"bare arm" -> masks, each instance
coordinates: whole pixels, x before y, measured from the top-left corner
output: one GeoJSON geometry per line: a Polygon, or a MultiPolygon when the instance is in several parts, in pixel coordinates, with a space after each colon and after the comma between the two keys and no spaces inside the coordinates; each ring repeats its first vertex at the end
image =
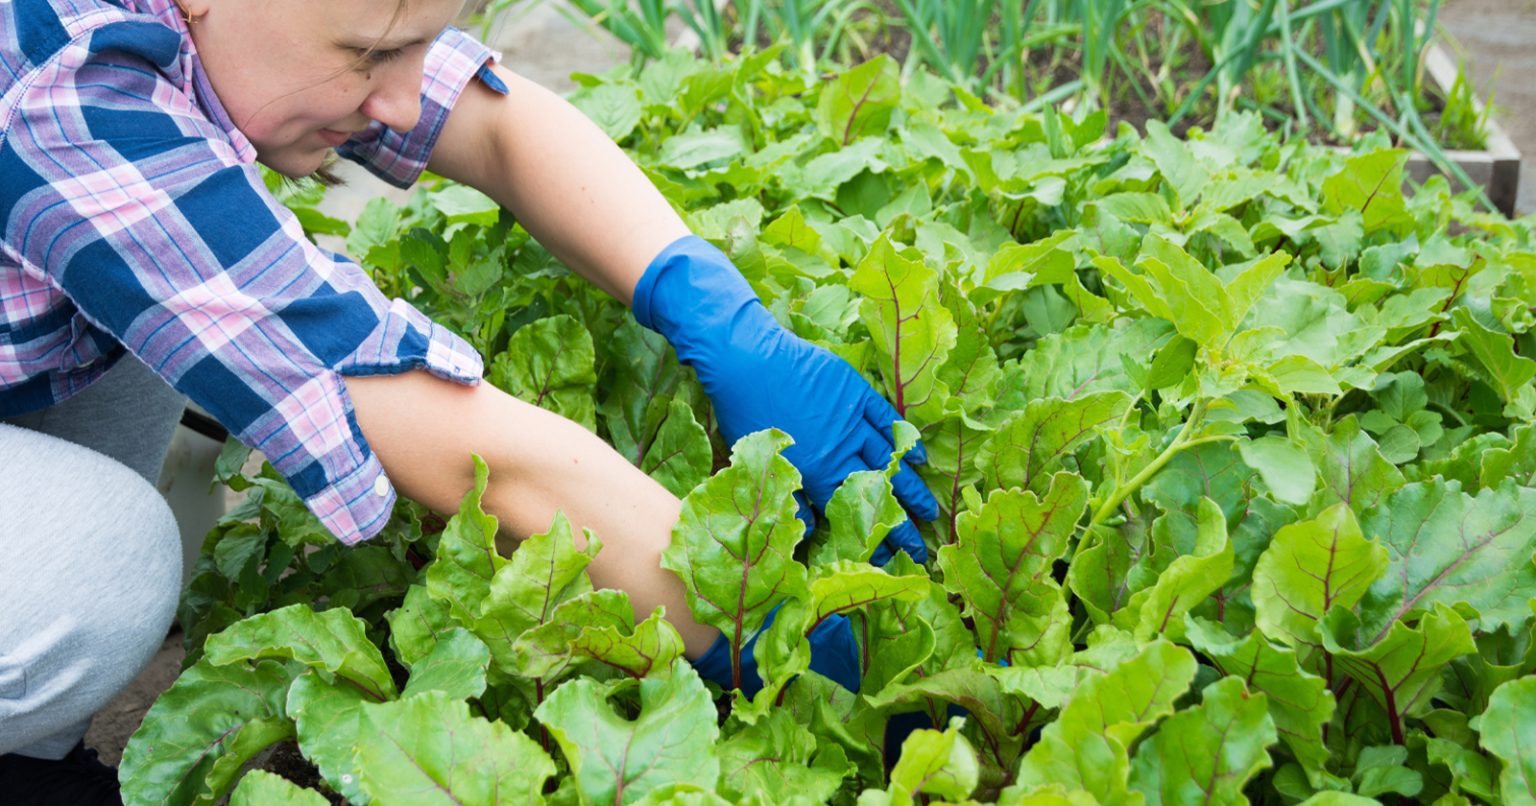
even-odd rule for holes
{"type": "Polygon", "coordinates": [[[546,530],[559,510],[578,528],[591,528],[606,544],[589,569],[594,585],[626,591],[641,618],[659,604],[683,637],[689,657],[701,655],[720,633],[694,621],[687,607],[682,583],[659,563],[680,512],[681,502],[597,437],[568,419],[520,401],[486,382],[468,389],[417,370],[400,375],[345,378],[360,428],[400,492],[442,514],[453,513],[473,484],[472,454],[482,455],[491,472],[483,506],[501,521],[503,553],[512,541],[546,530]]]}
{"type": "MultiPolygon", "coordinates": [[[[639,615],[661,603],[694,658],[708,648],[719,632],[691,620],[680,581],[659,564],[680,510],[680,501],[576,423],[517,400],[486,383],[470,391],[414,371],[398,378],[347,378],[361,428],[400,492],[441,512],[453,512],[473,481],[469,454],[478,452],[491,467],[487,507],[518,538],[546,529],[558,509],[578,527],[592,528],[606,546],[589,570],[596,585],[628,592],[639,615]]],[[[537,240],[565,263],[627,306],[649,260],[689,230],[654,186],[606,134],[563,98],[500,67],[496,68],[511,92],[504,97],[473,81],[457,103],[435,147],[429,169],[482,190],[513,213],[537,240]]]]}
{"type": "Polygon", "coordinates": [[[503,97],[473,81],[456,104],[434,150],[429,166],[432,171],[480,189],[512,212],[541,244],[581,275],[628,306],[634,288],[647,265],[665,246],[690,233],[685,224],[645,175],[603,131],[561,97],[498,66],[497,74],[506,81],[511,93],[503,97]]]}

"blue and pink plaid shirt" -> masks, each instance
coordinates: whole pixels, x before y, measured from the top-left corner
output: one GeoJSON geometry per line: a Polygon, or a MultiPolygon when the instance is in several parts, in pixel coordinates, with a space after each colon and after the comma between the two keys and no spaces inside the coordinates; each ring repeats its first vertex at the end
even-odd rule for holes
{"type": "MultiPolygon", "coordinates": [[[[86,388],[129,351],[264,455],[288,480],[329,530],[347,544],[375,535],[389,518],[396,493],[357,428],[342,376],[397,373],[418,367],[464,385],[479,382],[483,363],[472,347],[403,301],[386,299],[359,266],[308,241],[295,217],[265,191],[251,143],[233,125],[211,88],[173,0],[0,0],[0,417],[46,408],[86,388]]],[[[408,186],[418,177],[453,104],[472,79],[506,92],[488,66],[497,55],[463,33],[449,28],[428,49],[420,125],[404,134],[376,125],[340,150],[395,185],[408,186]]]]}

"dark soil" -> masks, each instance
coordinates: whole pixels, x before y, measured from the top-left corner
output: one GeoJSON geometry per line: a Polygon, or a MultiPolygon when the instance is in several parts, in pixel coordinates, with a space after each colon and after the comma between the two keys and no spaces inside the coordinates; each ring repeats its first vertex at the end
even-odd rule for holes
{"type": "Polygon", "coordinates": [[[347,802],[343,797],[330,790],[320,775],[316,767],[303,757],[296,743],[284,742],[274,747],[259,768],[279,775],[293,783],[319,792],[334,806],[344,806],[347,802]]]}

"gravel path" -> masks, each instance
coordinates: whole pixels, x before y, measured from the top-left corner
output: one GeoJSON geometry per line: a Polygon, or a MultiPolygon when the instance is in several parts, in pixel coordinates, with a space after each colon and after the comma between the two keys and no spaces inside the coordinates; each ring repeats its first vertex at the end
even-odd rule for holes
{"type": "Polygon", "coordinates": [[[1449,0],[1441,13],[1441,23],[1454,39],[1459,50],[1452,55],[1465,60],[1480,92],[1493,87],[1495,116],[1523,155],[1517,211],[1524,214],[1536,213],[1536,78],[1536,0],[1449,0]]]}

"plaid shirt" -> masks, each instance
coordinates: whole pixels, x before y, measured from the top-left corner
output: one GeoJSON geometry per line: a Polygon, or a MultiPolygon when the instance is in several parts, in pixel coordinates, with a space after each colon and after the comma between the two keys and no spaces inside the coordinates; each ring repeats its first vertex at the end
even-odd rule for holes
{"type": "MultiPolygon", "coordinates": [[[[254,162],[254,147],[232,123],[213,92],[173,0],[0,0],[0,417],[23,413],[60,402],[95,382],[127,349],[276,466],[331,532],[349,545],[378,533],[388,519],[396,494],[357,426],[342,376],[399,373],[416,367],[461,384],[477,384],[484,368],[474,349],[403,301],[386,299],[360,267],[309,242],[294,216],[268,194],[254,162]]],[[[399,187],[416,180],[459,92],[475,77],[503,94],[507,89],[487,68],[496,55],[460,31],[447,29],[428,50],[420,125],[404,134],[376,124],[344,147],[341,152],[399,187]]]]}

